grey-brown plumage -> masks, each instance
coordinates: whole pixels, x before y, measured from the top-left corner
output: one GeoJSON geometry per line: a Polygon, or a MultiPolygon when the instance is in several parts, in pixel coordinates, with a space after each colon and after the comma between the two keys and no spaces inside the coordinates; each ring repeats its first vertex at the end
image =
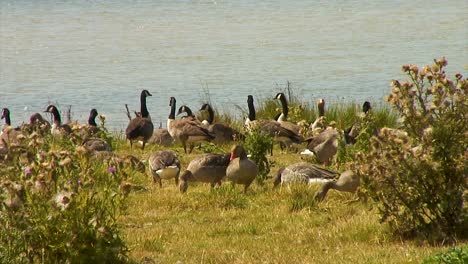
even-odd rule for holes
{"type": "Polygon", "coordinates": [[[130,121],[126,129],[126,137],[130,142],[131,148],[132,146],[133,140],[142,140],[143,143],[142,146],[143,151],[146,143],[150,139],[153,134],[154,127],[148,112],[146,104],[146,96],[152,96],[147,90],[143,90],[140,97],[141,111],[141,115],[134,118],[130,121]]]}
{"type": "Polygon", "coordinates": [[[210,104],[204,103],[199,111],[208,111],[208,119],[201,122],[207,127],[209,132],[215,135],[214,141],[218,144],[229,142],[241,138],[240,132],[224,124],[220,123],[214,123],[214,111],[210,104]]]}
{"type": "Polygon", "coordinates": [[[282,127],[280,123],[274,120],[256,120],[256,116],[253,97],[252,95],[248,95],[247,101],[249,112],[248,118],[246,120],[245,124],[249,132],[257,130],[272,137],[277,141],[286,143],[288,146],[291,142],[299,144],[303,141],[303,137],[284,127],[282,127]]]}
{"type": "Polygon", "coordinates": [[[198,121],[190,120],[190,118],[187,118],[175,120],[175,116],[176,100],[174,97],[171,97],[170,102],[171,111],[170,112],[167,123],[168,131],[175,141],[181,142],[183,146],[185,153],[187,153],[187,143],[189,146],[189,153],[191,153],[194,147],[194,143],[204,141],[209,141],[215,138],[215,136],[202,126],[198,121]]]}
{"type": "Polygon", "coordinates": [[[179,182],[179,176],[181,168],[180,162],[176,154],[172,151],[165,150],[163,151],[157,151],[151,154],[148,160],[149,164],[149,169],[152,175],[154,182],[158,182],[161,188],[162,184],[161,179],[174,179],[177,186],[179,182]]]}
{"type": "Polygon", "coordinates": [[[306,140],[308,143],[307,149],[314,153],[317,159],[320,164],[330,164],[333,157],[337,152],[340,138],[340,133],[336,129],[332,128],[327,128],[326,130],[315,136],[306,140]]]}
{"type": "Polygon", "coordinates": [[[97,138],[89,138],[84,140],[83,145],[88,151],[92,152],[111,151],[111,148],[109,144],[105,141],[101,139],[97,138]]]}
{"type": "Polygon", "coordinates": [[[173,144],[174,140],[170,134],[169,133],[168,129],[160,127],[162,126],[160,124],[160,126],[158,129],[154,130],[153,135],[149,141],[150,143],[159,145],[167,147],[171,146],[173,144]]]}
{"type": "Polygon", "coordinates": [[[338,177],[338,173],[307,162],[299,162],[279,169],[277,173],[276,177],[274,181],[274,188],[280,184],[299,183],[317,183],[331,181],[338,177]]]}
{"type": "Polygon", "coordinates": [[[181,175],[180,192],[186,192],[188,187],[188,182],[191,181],[210,183],[212,189],[216,184],[221,185],[221,181],[226,175],[226,170],[229,164],[230,160],[230,154],[205,154],[193,160],[189,163],[186,171],[181,175]]]}
{"type": "Polygon", "coordinates": [[[236,184],[244,185],[244,194],[248,188],[256,177],[258,173],[258,168],[256,164],[252,161],[248,159],[245,149],[239,145],[235,145],[231,150],[230,162],[226,170],[226,179],[236,184]]]}
{"type": "Polygon", "coordinates": [[[322,201],[325,197],[328,191],[328,190],[333,189],[344,192],[356,192],[360,185],[360,180],[359,176],[354,173],[350,170],[347,170],[340,175],[337,181],[328,182],[323,184],[321,188],[317,193],[315,197],[317,200],[322,201]]]}

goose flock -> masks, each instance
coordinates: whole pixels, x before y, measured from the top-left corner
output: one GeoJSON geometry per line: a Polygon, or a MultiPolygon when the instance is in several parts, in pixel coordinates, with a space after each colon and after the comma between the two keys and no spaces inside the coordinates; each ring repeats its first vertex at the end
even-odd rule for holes
{"type": "MultiPolygon", "coordinates": [[[[289,109],[287,99],[284,93],[277,93],[274,99],[281,103],[281,112],[273,119],[257,119],[253,96],[247,95],[248,113],[242,131],[220,122],[215,122],[215,112],[210,104],[204,103],[199,111],[205,113],[206,119],[199,120],[187,105],[180,106],[176,114],[176,98],[170,97],[169,103],[169,113],[167,121],[167,128],[163,128],[161,123],[155,130],[147,105],[147,98],[152,96],[148,90],[143,90],[140,95],[140,112],[136,113],[134,119],[129,115],[129,122],[124,134],[132,149],[135,141],[140,142],[143,152],[147,144],[156,144],[167,147],[175,143],[181,143],[185,153],[191,153],[196,145],[208,142],[233,145],[230,153],[212,154],[204,154],[190,161],[184,172],[177,153],[171,150],[163,150],[150,153],[148,160],[148,169],[155,183],[162,187],[162,179],[172,179],[183,193],[187,191],[189,182],[209,183],[212,188],[226,181],[241,185],[245,193],[258,174],[258,167],[249,157],[242,144],[246,134],[253,133],[260,133],[270,136],[283,149],[294,144],[299,145],[306,143],[307,147],[301,154],[314,155],[318,164],[329,165],[337,152],[339,142],[342,138],[348,144],[354,144],[360,129],[360,124],[356,123],[344,131],[338,130],[332,123],[325,120],[325,101],[321,99],[317,101],[318,118],[304,129],[304,123],[294,123],[288,120],[289,109]],[[175,118],[183,114],[186,116],[175,118]]],[[[111,148],[107,142],[99,137],[100,131],[95,119],[98,115],[97,109],[91,109],[87,124],[81,125],[75,122],[63,123],[59,109],[54,105],[48,105],[44,112],[52,115],[52,125],[38,113],[33,114],[28,123],[15,128],[11,126],[10,110],[3,107],[1,118],[6,121],[0,132],[0,156],[17,143],[24,135],[34,133],[49,133],[54,137],[65,137],[73,134],[78,135],[84,148],[92,152],[112,152],[111,148]]],[[[279,169],[274,180],[274,187],[292,183],[319,183],[323,185],[316,196],[317,200],[323,200],[329,189],[354,193],[359,188],[359,178],[351,171],[346,171],[341,174],[327,169],[319,165],[306,162],[299,162],[279,169]]],[[[368,114],[371,108],[369,102],[364,102],[362,117],[368,114]]],[[[273,147],[269,152],[273,156],[273,147]]]]}

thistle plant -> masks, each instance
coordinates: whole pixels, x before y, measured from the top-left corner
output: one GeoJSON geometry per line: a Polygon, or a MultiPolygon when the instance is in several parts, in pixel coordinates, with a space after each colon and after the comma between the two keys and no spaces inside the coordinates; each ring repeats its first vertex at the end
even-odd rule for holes
{"type": "Polygon", "coordinates": [[[374,200],[378,202],[382,221],[387,222],[395,233],[411,237],[417,236],[433,242],[441,241],[452,242],[461,237],[466,237],[466,227],[468,223],[468,214],[463,195],[468,186],[467,176],[468,138],[467,126],[468,122],[468,102],[466,96],[468,89],[468,80],[463,78],[461,74],[456,74],[454,81],[448,78],[444,68],[447,64],[447,59],[435,60],[433,65],[420,69],[414,65],[403,65],[403,71],[410,77],[408,81],[392,81],[392,90],[387,99],[400,116],[401,125],[399,129],[382,128],[378,135],[371,138],[369,152],[359,152],[353,166],[361,176],[366,190],[374,200]]]}

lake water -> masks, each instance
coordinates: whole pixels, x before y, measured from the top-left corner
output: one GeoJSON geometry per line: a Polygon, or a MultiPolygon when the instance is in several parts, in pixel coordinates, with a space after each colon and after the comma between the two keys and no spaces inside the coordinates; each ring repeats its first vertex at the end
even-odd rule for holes
{"type": "Polygon", "coordinates": [[[448,71],[452,77],[459,70],[466,78],[468,66],[468,0],[443,1],[425,0],[402,1],[398,0],[354,1],[350,0],[310,1],[253,0],[211,1],[52,1],[0,0],[0,107],[10,107],[13,122],[20,125],[31,113],[44,110],[49,102],[57,103],[62,111],[72,104],[73,119],[84,122],[92,107],[107,116],[108,125],[114,130],[125,129],[127,122],[124,105],[128,104],[131,110],[139,110],[139,94],[142,89],[147,89],[154,95],[148,99],[148,107],[154,122],[166,121],[169,111],[169,96],[175,96],[180,104],[188,104],[195,111],[209,95],[214,105],[222,110],[241,114],[236,105],[246,108],[246,96],[251,93],[257,98],[271,98],[290,81],[295,93],[305,101],[312,102],[321,97],[331,103],[370,100],[381,103],[388,90],[391,79],[402,78],[401,65],[408,63],[420,65],[430,64],[434,58],[445,56],[449,63],[448,71]]]}

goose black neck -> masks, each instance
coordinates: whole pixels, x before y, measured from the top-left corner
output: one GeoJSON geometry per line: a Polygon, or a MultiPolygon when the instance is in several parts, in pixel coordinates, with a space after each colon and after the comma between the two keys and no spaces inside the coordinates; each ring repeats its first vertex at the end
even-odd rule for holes
{"type": "Polygon", "coordinates": [[[141,109],[141,116],[145,118],[149,117],[149,113],[147,109],[146,102],[146,95],[142,93],[140,97],[141,109]]]}
{"type": "Polygon", "coordinates": [[[248,101],[249,116],[248,116],[250,120],[250,121],[254,121],[256,118],[256,114],[254,104],[253,102],[253,98],[249,98],[248,101]]]}
{"type": "Polygon", "coordinates": [[[9,126],[11,126],[11,124],[10,113],[8,109],[4,109],[3,112],[3,116],[1,117],[5,118],[5,124],[9,126]]]}
{"type": "Polygon", "coordinates": [[[95,120],[95,116],[94,115],[90,115],[88,121],[88,125],[92,126],[97,127],[97,124],[95,120]]]}
{"type": "Polygon", "coordinates": [[[319,117],[323,117],[325,115],[325,111],[324,104],[319,104],[318,107],[319,117]]]}
{"type": "Polygon", "coordinates": [[[170,110],[169,119],[175,119],[176,103],[176,102],[175,98],[172,97],[170,101],[170,105],[171,109],[170,110]]]}
{"type": "Polygon", "coordinates": [[[57,108],[53,108],[52,111],[53,116],[54,118],[54,122],[58,124],[59,125],[61,125],[61,117],[59,113],[57,108]]]}
{"type": "Polygon", "coordinates": [[[280,101],[282,105],[282,111],[285,118],[287,118],[288,114],[288,103],[285,97],[286,96],[281,96],[280,99],[280,101]]]}
{"type": "Polygon", "coordinates": [[[194,117],[192,110],[188,107],[186,105],[185,110],[188,117],[194,117]]]}
{"type": "Polygon", "coordinates": [[[211,124],[213,123],[214,119],[214,112],[212,108],[210,108],[212,107],[208,105],[207,109],[208,113],[208,119],[207,121],[211,124]]]}

